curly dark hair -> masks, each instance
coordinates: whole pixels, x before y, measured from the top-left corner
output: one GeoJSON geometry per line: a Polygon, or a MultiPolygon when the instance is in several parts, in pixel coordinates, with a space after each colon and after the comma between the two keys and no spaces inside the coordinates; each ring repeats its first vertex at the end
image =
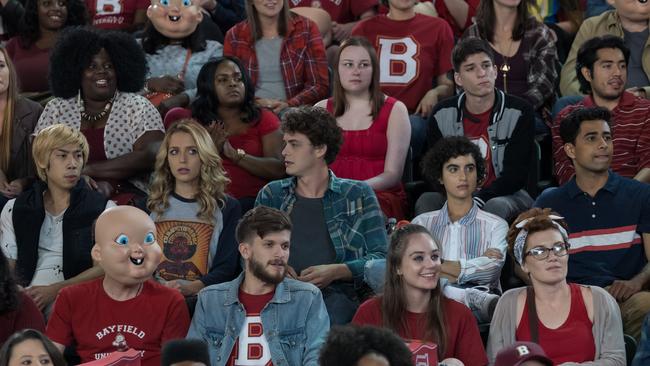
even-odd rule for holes
{"type": "Polygon", "coordinates": [[[604,120],[609,126],[611,123],[611,113],[606,108],[598,107],[589,107],[585,108],[577,108],[572,111],[560,121],[559,133],[563,143],[570,143],[575,144],[575,141],[580,129],[582,122],[587,121],[604,120]]]}
{"type": "Polygon", "coordinates": [[[145,55],[135,39],[127,33],[116,31],[107,31],[86,27],[72,27],[63,31],[51,54],[49,77],[50,87],[54,96],[62,98],[70,98],[76,95],[80,89],[83,70],[90,65],[93,56],[99,53],[101,49],[105,49],[113,63],[117,80],[117,90],[123,92],[138,92],[143,88],[147,69],[145,55]]]}
{"type": "Polygon", "coordinates": [[[386,358],[391,366],[408,366],[412,365],[412,354],[402,339],[394,333],[387,329],[370,326],[361,326],[348,325],[346,326],[337,326],[332,328],[329,333],[326,341],[320,352],[319,363],[322,366],[356,365],[361,358],[369,354],[377,354],[386,358]]]}
{"type": "MultiPolygon", "coordinates": [[[[38,0],[26,0],[25,5],[24,12],[20,22],[18,37],[20,46],[25,49],[29,48],[41,37],[38,16],[38,0]]],[[[64,28],[70,26],[80,26],[88,24],[88,17],[84,0],[67,0],[67,16],[64,28]]]]}
{"type": "Polygon", "coordinates": [[[598,37],[594,37],[586,41],[579,49],[576,58],[575,72],[579,82],[581,92],[587,94],[591,93],[591,85],[582,74],[581,69],[585,66],[593,76],[594,64],[598,59],[597,50],[608,48],[613,49],[617,48],[622,52],[627,65],[629,63],[630,51],[622,38],[611,35],[605,35],[598,37]]]}
{"type": "Polygon", "coordinates": [[[445,192],[443,184],[441,182],[444,164],[451,159],[459,156],[472,155],[475,161],[477,174],[477,185],[480,185],[485,177],[485,161],[478,147],[466,137],[462,136],[452,136],[442,138],[426,153],[421,162],[421,167],[423,175],[429,184],[435,189],[440,192],[445,192]]]}
{"type": "Polygon", "coordinates": [[[343,137],[342,130],[338,125],[335,118],[324,108],[311,106],[300,106],[302,107],[290,108],[282,117],[282,130],[286,133],[300,133],[306,135],[312,145],[316,147],[323,146],[328,147],[323,160],[329,165],[334,162],[343,142],[343,137]]]}
{"type": "MultiPolygon", "coordinates": [[[[170,39],[158,31],[150,20],[147,20],[142,37],[142,49],[148,54],[155,54],[160,49],[164,47],[170,43],[170,39]]],[[[190,48],[193,53],[195,53],[205,50],[207,44],[205,38],[200,30],[200,25],[198,25],[195,31],[190,35],[182,40],[181,46],[186,49],[190,48]]]]}
{"type": "Polygon", "coordinates": [[[236,64],[240,71],[243,83],[245,88],[244,99],[240,109],[243,115],[243,121],[247,123],[259,120],[260,111],[255,102],[255,91],[249,76],[238,57],[228,56],[224,56],[215,60],[211,60],[204,64],[199,73],[197,79],[197,89],[196,100],[191,104],[192,113],[192,117],[196,119],[203,125],[208,125],[212,122],[219,119],[217,112],[220,103],[217,98],[215,86],[215,77],[216,71],[220,64],[226,61],[230,61],[236,64]]]}
{"type": "Polygon", "coordinates": [[[19,304],[18,288],[7,259],[2,250],[0,250],[0,315],[4,314],[17,309],[19,304]]]}

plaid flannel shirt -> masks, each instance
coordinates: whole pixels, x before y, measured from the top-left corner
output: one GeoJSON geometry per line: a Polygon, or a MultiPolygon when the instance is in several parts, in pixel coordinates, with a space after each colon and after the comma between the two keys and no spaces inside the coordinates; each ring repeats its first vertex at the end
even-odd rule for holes
{"type": "MultiPolygon", "coordinates": [[[[328,188],[323,198],[324,215],[329,233],[336,252],[336,262],[346,264],[352,273],[355,282],[363,280],[364,267],[367,260],[385,258],[388,242],[385,225],[385,220],[373,190],[365,183],[360,181],[338,178],[330,171],[330,176],[328,188]]],[[[258,193],[255,206],[263,205],[276,208],[290,214],[296,199],[296,177],[292,177],[281,180],[277,180],[269,183],[258,193]]]]}
{"type": "MultiPolygon", "coordinates": [[[[324,46],[316,24],[306,18],[292,14],[287,34],[283,40],[280,55],[281,69],[284,81],[288,106],[311,105],[327,97],[329,90],[329,83],[328,66],[324,46]]],[[[252,39],[251,30],[247,20],[237,24],[226,33],[224,44],[224,55],[238,56],[252,79],[253,85],[257,84],[259,66],[255,51],[255,40],[252,39]]]]}
{"type": "MultiPolygon", "coordinates": [[[[527,22],[526,29],[520,45],[527,47],[527,51],[523,56],[528,67],[527,83],[529,87],[527,92],[522,97],[528,101],[537,112],[542,108],[550,110],[556,98],[556,84],[558,81],[558,73],[556,67],[559,61],[556,46],[556,36],[547,26],[537,21],[534,17],[530,17],[527,22]]],[[[480,37],[477,25],[473,24],[466,33],[466,36],[480,37]]]]}

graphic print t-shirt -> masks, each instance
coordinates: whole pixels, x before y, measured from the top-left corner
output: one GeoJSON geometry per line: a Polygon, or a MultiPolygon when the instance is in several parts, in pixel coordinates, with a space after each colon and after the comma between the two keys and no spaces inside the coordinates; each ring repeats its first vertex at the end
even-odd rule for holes
{"type": "Polygon", "coordinates": [[[261,318],[261,311],[273,297],[274,291],[267,294],[259,295],[254,295],[248,294],[239,289],[239,299],[246,310],[246,319],[244,324],[236,341],[228,361],[227,366],[273,366],[270,349],[264,333],[261,318]]]}
{"type": "Polygon", "coordinates": [[[480,114],[475,115],[466,110],[464,112],[463,126],[465,136],[471,141],[478,146],[481,153],[485,160],[485,167],[486,177],[481,187],[488,187],[496,178],[492,163],[492,157],[487,129],[489,125],[489,119],[493,109],[488,109],[487,111],[480,114]]]}

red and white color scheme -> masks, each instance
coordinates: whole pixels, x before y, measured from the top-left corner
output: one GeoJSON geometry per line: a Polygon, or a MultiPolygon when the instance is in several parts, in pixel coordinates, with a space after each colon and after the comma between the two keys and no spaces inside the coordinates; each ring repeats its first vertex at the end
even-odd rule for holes
{"type": "Polygon", "coordinates": [[[272,366],[271,355],[267,340],[265,336],[261,318],[261,312],[265,305],[273,298],[274,292],[261,295],[251,295],[239,290],[239,298],[246,311],[246,318],[227,364],[229,366],[272,366]]]}

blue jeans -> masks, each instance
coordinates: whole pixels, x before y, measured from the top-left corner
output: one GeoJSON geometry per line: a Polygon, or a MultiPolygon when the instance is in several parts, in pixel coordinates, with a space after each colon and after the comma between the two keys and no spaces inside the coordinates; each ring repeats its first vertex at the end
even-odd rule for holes
{"type": "Polygon", "coordinates": [[[411,138],[410,145],[412,149],[413,153],[413,158],[418,158],[426,152],[422,150],[425,148],[427,142],[428,128],[428,118],[425,118],[418,114],[410,114],[409,118],[411,126],[411,138]]]}
{"type": "Polygon", "coordinates": [[[330,320],[330,325],[344,325],[349,323],[352,319],[359,305],[359,301],[357,297],[356,292],[352,283],[339,282],[335,282],[326,287],[321,290],[323,298],[330,320]]]}

